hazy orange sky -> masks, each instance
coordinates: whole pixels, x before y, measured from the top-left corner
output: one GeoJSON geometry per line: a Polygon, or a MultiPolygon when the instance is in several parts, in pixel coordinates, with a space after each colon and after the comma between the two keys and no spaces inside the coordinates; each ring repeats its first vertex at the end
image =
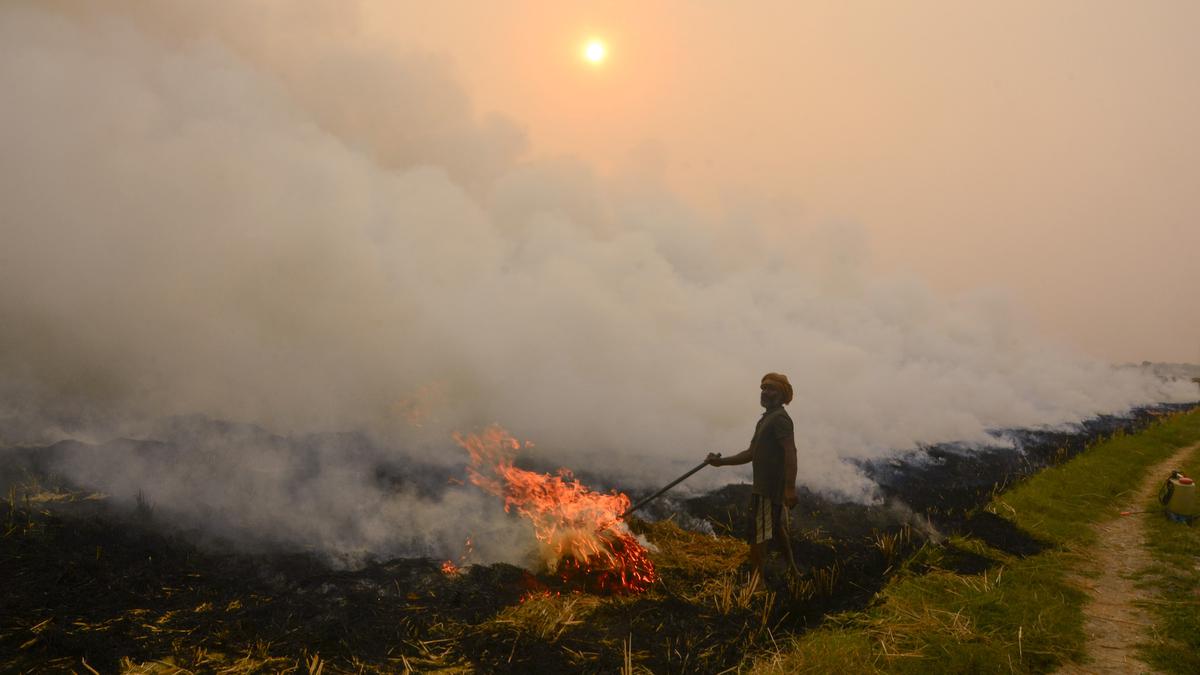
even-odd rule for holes
{"type": "Polygon", "coordinates": [[[838,223],[863,228],[874,267],[886,273],[909,273],[946,292],[983,287],[1007,289],[1053,337],[1106,360],[1200,361],[1200,307],[1195,260],[1200,250],[1200,138],[1194,126],[1200,114],[1200,49],[1193,32],[1200,23],[1200,4],[1192,2],[718,2],[383,2],[365,7],[365,23],[383,47],[443,54],[481,115],[498,112],[523,126],[533,155],[572,155],[604,171],[631,169],[652,174],[704,209],[769,208],[792,214],[796,222],[838,223]],[[604,38],[611,53],[603,68],[589,67],[579,54],[589,36],[604,38]]]}

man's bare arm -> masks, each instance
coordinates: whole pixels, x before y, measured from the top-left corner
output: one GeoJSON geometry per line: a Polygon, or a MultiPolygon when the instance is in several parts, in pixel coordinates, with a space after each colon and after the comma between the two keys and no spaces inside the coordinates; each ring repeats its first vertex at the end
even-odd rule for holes
{"type": "Polygon", "coordinates": [[[753,453],[752,448],[748,448],[740,453],[727,457],[722,457],[711,453],[706,460],[713,466],[720,466],[741,465],[751,462],[753,458],[753,453]]]}
{"type": "Polygon", "coordinates": [[[784,471],[785,486],[784,491],[785,503],[789,508],[795,505],[796,501],[795,490],[797,471],[797,449],[795,443],[794,436],[790,435],[783,439],[784,459],[785,464],[784,471]]]}

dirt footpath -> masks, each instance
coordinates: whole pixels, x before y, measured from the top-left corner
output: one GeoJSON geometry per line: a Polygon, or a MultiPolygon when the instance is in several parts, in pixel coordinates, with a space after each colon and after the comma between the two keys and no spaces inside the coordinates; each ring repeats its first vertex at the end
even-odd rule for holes
{"type": "MultiPolygon", "coordinates": [[[[1162,517],[1156,512],[1119,516],[1096,527],[1100,537],[1094,548],[1088,551],[1092,565],[1099,574],[1096,578],[1076,577],[1075,581],[1088,592],[1092,600],[1084,607],[1086,643],[1085,650],[1091,661],[1085,664],[1070,664],[1057,672],[1064,675],[1158,673],[1137,658],[1136,645],[1151,638],[1152,619],[1147,611],[1136,606],[1135,602],[1152,598],[1151,592],[1136,588],[1131,576],[1149,565],[1152,559],[1145,550],[1144,522],[1147,517],[1162,517]]],[[[1181,449],[1171,457],[1152,467],[1146,480],[1133,492],[1126,495],[1120,510],[1140,511],[1149,498],[1155,494],[1170,471],[1178,466],[1196,446],[1181,449]]]]}

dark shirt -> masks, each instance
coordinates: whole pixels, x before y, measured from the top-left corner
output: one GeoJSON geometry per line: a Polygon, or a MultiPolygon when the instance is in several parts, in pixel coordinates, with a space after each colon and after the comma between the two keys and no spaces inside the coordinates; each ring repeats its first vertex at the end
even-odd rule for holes
{"type": "Polygon", "coordinates": [[[785,463],[785,439],[793,438],[794,428],[791,418],[783,407],[779,406],[764,413],[758,422],[751,444],[753,472],[753,493],[761,495],[781,504],[784,500],[786,478],[785,463]]]}

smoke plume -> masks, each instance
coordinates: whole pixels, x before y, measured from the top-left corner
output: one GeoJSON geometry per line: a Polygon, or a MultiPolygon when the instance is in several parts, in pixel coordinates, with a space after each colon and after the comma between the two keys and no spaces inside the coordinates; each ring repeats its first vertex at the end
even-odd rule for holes
{"type": "MultiPolygon", "coordinates": [[[[499,422],[534,443],[540,460],[604,475],[631,489],[665,482],[712,451],[740,451],[754,429],[760,374],[776,370],[792,377],[802,484],[842,499],[871,501],[874,487],[850,462],[931,441],[984,439],[987,428],[1058,425],[1144,403],[1195,399],[1193,390],[1081,358],[1040,340],[999,292],[940,297],[911,280],[879,278],[865,268],[868,243],[854,227],[775,222],[757,212],[709,218],[633,175],[601,175],[576,159],[529,157],[519,123],[476,111],[444,58],[375,45],[361,35],[350,3],[5,3],[0,10],[0,422],[0,445],[128,437],[164,440],[160,419],[196,414],[254,424],[291,437],[322,431],[357,431],[371,437],[355,450],[284,451],[296,444],[171,437],[189,451],[163,463],[133,451],[107,459],[82,456],[64,466],[67,473],[126,499],[143,490],[160,509],[201,521],[215,509],[238,529],[338,550],[447,552],[498,508],[466,488],[435,496],[387,492],[370,479],[374,463],[462,464],[449,432],[499,422]]],[[[728,468],[698,474],[696,490],[745,477],[728,468]]]]}

